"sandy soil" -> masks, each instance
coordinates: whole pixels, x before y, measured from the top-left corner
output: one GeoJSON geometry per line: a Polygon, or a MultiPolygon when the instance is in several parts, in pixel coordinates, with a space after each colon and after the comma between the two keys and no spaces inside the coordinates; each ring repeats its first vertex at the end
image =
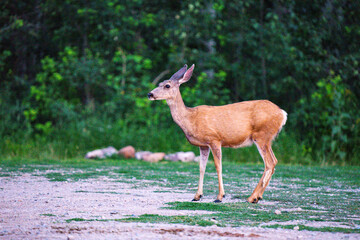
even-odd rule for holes
{"type": "Polygon", "coordinates": [[[80,222],[74,221],[67,224],[66,220],[74,218],[93,219],[117,219],[131,216],[135,217],[144,214],[177,215],[209,214],[207,211],[183,211],[163,209],[166,202],[177,201],[187,201],[192,198],[193,194],[178,191],[162,192],[167,189],[155,187],[132,187],[135,185],[104,177],[85,180],[65,182],[52,182],[42,176],[35,176],[26,173],[9,177],[0,177],[0,239],[205,239],[234,239],[239,238],[264,239],[360,239],[360,234],[328,233],[305,231],[243,227],[238,228],[210,226],[212,227],[191,226],[176,224],[125,223],[114,221],[105,221],[80,222]]]}

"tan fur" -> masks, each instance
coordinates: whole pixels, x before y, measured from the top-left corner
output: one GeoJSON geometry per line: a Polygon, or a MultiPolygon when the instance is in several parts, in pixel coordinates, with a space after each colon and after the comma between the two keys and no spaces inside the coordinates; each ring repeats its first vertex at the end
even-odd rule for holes
{"type": "Polygon", "coordinates": [[[204,160],[200,162],[200,173],[199,188],[194,200],[199,200],[202,194],[202,187],[203,175],[205,171],[208,154],[206,154],[208,147],[212,150],[219,181],[219,194],[216,200],[221,201],[225,194],[222,181],[221,152],[221,147],[237,147],[248,146],[255,142],[264,161],[265,165],[265,171],[258,185],[251,196],[248,200],[250,202],[256,202],[261,199],[264,191],[270,180],[277,162],[271,148],[271,143],[286,121],[286,112],[282,110],[277,106],[269,101],[265,100],[246,101],[222,106],[209,106],[205,105],[189,108],[184,105],[179,89],[180,84],[187,81],[191,76],[194,65],[185,73],[183,78],[177,81],[173,80],[168,80],[160,83],[158,88],[154,89],[149,97],[152,100],[165,99],[169,105],[173,119],[182,129],[190,143],[201,148],[201,153],[204,160]],[[166,83],[170,85],[170,88],[165,88],[166,83]]]}

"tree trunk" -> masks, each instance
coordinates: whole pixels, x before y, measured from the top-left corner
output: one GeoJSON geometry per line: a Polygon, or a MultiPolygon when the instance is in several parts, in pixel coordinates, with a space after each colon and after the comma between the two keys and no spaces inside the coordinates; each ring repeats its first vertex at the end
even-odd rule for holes
{"type": "Polygon", "coordinates": [[[263,93],[265,98],[269,97],[268,96],[267,89],[266,68],[266,64],[264,46],[264,38],[263,34],[264,30],[264,25],[263,21],[264,17],[264,0],[261,0],[260,3],[260,39],[261,57],[261,79],[263,87],[263,93]]]}

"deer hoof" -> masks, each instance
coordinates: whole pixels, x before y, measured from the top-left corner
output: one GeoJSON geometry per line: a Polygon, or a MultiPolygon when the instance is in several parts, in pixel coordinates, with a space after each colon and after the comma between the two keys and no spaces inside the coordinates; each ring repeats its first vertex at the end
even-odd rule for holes
{"type": "Polygon", "coordinates": [[[222,201],[217,199],[213,202],[216,203],[221,203],[222,201]]]}
{"type": "Polygon", "coordinates": [[[198,201],[204,196],[202,195],[201,195],[198,197],[197,198],[196,195],[192,201],[198,201]]]}
{"type": "Polygon", "coordinates": [[[252,203],[256,204],[260,199],[261,198],[249,198],[246,200],[250,203],[252,203]]]}

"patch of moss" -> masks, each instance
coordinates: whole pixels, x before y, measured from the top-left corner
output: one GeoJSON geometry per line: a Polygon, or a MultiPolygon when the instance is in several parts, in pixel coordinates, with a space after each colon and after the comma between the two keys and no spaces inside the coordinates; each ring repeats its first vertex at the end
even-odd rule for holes
{"type": "Polygon", "coordinates": [[[57,215],[51,214],[40,214],[40,216],[46,216],[51,217],[55,217],[57,215]]]}
{"type": "Polygon", "coordinates": [[[68,223],[72,222],[76,222],[91,221],[97,221],[93,219],[89,219],[77,218],[70,218],[72,219],[67,219],[66,222],[68,223]]]}

